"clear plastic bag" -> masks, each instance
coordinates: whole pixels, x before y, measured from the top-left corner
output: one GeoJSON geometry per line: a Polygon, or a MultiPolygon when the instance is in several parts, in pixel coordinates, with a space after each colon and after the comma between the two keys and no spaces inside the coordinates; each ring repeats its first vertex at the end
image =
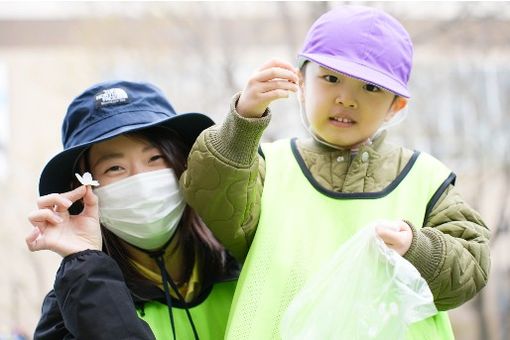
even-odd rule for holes
{"type": "Polygon", "coordinates": [[[437,313],[430,289],[415,267],[388,246],[375,234],[375,224],[363,228],[337,250],[334,255],[305,285],[295,297],[284,314],[281,325],[281,332],[283,340],[308,339],[347,339],[351,340],[362,339],[403,339],[410,324],[424,319],[437,313]]]}

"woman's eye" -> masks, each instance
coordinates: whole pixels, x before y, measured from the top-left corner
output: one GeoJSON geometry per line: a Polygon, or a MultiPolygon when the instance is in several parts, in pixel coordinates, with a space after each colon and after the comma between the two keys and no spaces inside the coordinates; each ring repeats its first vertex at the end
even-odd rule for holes
{"type": "Polygon", "coordinates": [[[149,162],[152,162],[165,159],[163,157],[163,156],[158,154],[158,155],[151,156],[149,160],[149,162]]]}
{"type": "Polygon", "coordinates": [[[324,79],[328,82],[333,83],[337,83],[339,80],[339,78],[335,76],[331,75],[326,75],[322,77],[324,78],[322,79],[324,79]]]}
{"type": "Polygon", "coordinates": [[[377,92],[381,91],[381,88],[375,85],[371,84],[365,84],[364,87],[367,91],[372,92],[377,92]]]}
{"type": "Polygon", "coordinates": [[[112,166],[108,168],[107,168],[105,172],[104,173],[118,172],[118,171],[122,170],[121,166],[112,166]]]}

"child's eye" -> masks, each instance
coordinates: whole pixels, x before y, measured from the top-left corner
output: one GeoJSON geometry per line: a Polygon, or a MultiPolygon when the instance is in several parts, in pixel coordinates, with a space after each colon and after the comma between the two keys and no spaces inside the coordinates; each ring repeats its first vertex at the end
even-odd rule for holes
{"type": "Polygon", "coordinates": [[[368,83],[364,85],[364,89],[370,92],[377,92],[381,91],[381,88],[373,84],[368,83]]]}
{"type": "Polygon", "coordinates": [[[329,75],[324,75],[323,78],[325,80],[328,82],[332,83],[336,83],[340,80],[339,79],[337,76],[329,75]]]}

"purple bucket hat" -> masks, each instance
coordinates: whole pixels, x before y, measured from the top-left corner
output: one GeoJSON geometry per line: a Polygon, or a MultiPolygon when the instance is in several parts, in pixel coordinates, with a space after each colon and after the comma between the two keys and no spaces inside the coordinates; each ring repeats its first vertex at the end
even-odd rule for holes
{"type": "Polygon", "coordinates": [[[324,14],[316,20],[310,29],[305,40],[302,50],[298,55],[300,67],[307,59],[322,66],[383,88],[398,95],[409,98],[410,94],[407,87],[412,64],[413,47],[409,34],[401,24],[395,19],[381,10],[374,8],[362,6],[340,6],[324,14]]]}

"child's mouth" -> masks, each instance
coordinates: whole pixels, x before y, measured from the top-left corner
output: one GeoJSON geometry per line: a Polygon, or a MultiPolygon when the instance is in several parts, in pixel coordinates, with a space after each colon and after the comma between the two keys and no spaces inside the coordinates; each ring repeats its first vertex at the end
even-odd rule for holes
{"type": "Polygon", "coordinates": [[[341,127],[350,127],[356,123],[354,120],[344,117],[331,117],[329,118],[333,125],[341,127]]]}

